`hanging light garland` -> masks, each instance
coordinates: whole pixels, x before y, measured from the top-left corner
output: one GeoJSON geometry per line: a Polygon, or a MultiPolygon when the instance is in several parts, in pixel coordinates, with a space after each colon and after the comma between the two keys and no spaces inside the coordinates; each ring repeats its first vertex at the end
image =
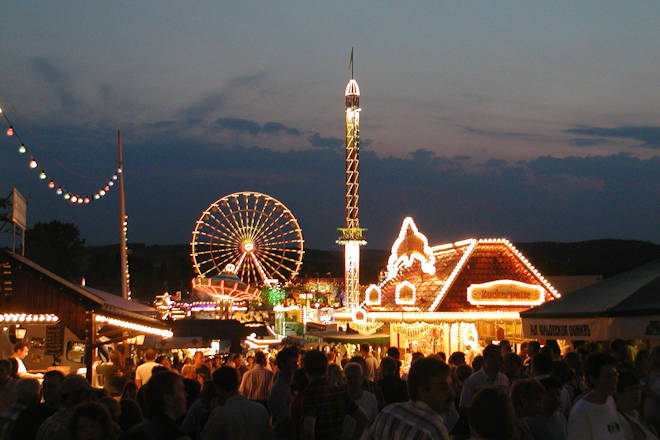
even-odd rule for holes
{"type": "Polygon", "coordinates": [[[391,328],[392,328],[394,332],[404,335],[406,338],[411,339],[418,340],[426,337],[436,326],[432,324],[418,322],[413,324],[405,323],[401,323],[391,324],[391,328]]]}
{"type": "MultiPolygon", "coordinates": [[[[55,182],[52,178],[50,180],[48,175],[44,169],[41,170],[38,176],[40,180],[46,181],[48,188],[54,190],[56,195],[64,197],[63,199],[75,205],[79,205],[90,204],[93,200],[98,200],[105,196],[115,184],[118,178],[118,174],[122,172],[122,168],[118,168],[116,173],[112,175],[104,186],[91,196],[79,194],[68,190],[55,182]]],[[[35,157],[29,151],[20,135],[13,126],[5,112],[0,108],[0,112],[7,124],[8,128],[5,133],[9,137],[15,137],[19,143],[18,153],[27,155],[29,159],[28,165],[30,169],[34,170],[39,168],[39,164],[35,157]]]]}

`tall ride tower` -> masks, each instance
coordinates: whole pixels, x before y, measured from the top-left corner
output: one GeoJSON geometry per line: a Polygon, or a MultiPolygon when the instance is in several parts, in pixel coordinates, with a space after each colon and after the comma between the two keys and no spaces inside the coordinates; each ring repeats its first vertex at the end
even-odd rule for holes
{"type": "MultiPolygon", "coordinates": [[[[344,228],[339,228],[341,235],[336,243],[345,245],[345,306],[348,310],[352,310],[359,305],[360,246],[366,244],[363,233],[366,229],[360,227],[359,218],[359,157],[360,109],[359,104],[360,90],[357,82],[352,75],[345,89],[345,223],[344,228]]],[[[351,52],[351,68],[352,66],[353,55],[351,52]]]]}

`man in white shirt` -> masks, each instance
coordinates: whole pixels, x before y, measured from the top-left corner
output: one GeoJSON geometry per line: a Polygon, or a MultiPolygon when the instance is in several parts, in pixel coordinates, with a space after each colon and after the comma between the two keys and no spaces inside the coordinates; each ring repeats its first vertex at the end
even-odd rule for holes
{"type": "Polygon", "coordinates": [[[623,440],[625,437],[623,429],[613,396],[616,391],[618,378],[618,373],[615,367],[615,359],[606,353],[592,353],[586,360],[584,370],[585,378],[590,388],[589,392],[581,399],[576,402],[570,413],[568,423],[568,440],[623,440]]]}
{"type": "Polygon", "coordinates": [[[159,364],[155,362],[156,354],[155,350],[151,349],[147,349],[145,353],[145,362],[137,367],[135,374],[135,381],[138,388],[142,387],[148,382],[151,377],[153,368],[159,364]]]}
{"type": "Polygon", "coordinates": [[[24,379],[28,378],[35,379],[41,379],[43,375],[37,374],[32,374],[28,372],[23,361],[27,356],[29,352],[29,348],[26,342],[17,342],[14,346],[14,351],[11,357],[17,360],[18,367],[17,374],[20,379],[24,379]]]}
{"type": "Polygon", "coordinates": [[[239,389],[239,393],[246,397],[247,399],[258,402],[266,407],[272,381],[273,375],[272,371],[268,370],[266,367],[267,360],[265,354],[261,351],[257,351],[255,354],[254,364],[253,368],[249,370],[242,376],[242,380],[239,389]]]}
{"type": "Polygon", "coordinates": [[[501,372],[503,361],[500,347],[496,345],[491,344],[483,349],[483,364],[482,368],[474,373],[465,380],[461,393],[459,406],[462,408],[469,408],[472,399],[474,395],[478,390],[487,386],[495,386],[508,393],[509,385],[509,381],[506,375],[501,372]]]}

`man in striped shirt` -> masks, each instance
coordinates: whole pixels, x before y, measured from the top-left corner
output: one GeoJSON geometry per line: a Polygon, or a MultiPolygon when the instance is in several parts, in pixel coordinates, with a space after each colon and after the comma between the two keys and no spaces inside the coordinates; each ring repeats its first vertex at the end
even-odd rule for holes
{"type": "Polygon", "coordinates": [[[273,372],[266,368],[267,361],[265,354],[261,351],[257,351],[255,355],[254,365],[252,369],[247,371],[243,376],[238,392],[248,399],[263,404],[266,408],[273,376],[273,372]]]}
{"type": "Polygon", "coordinates": [[[408,377],[408,389],[411,401],[391,404],[385,407],[375,419],[368,432],[367,439],[373,439],[394,438],[404,440],[449,439],[448,433],[440,414],[449,411],[455,396],[451,382],[450,367],[439,359],[431,357],[418,360],[411,368],[408,377]]]}

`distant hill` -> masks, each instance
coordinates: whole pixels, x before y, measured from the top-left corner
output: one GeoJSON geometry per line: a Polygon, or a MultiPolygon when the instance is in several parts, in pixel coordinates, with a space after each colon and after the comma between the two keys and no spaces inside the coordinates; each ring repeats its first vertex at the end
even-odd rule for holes
{"type": "MultiPolygon", "coordinates": [[[[649,242],[607,239],[572,243],[548,242],[514,243],[516,247],[546,276],[598,274],[608,277],[660,257],[660,246],[649,242]]],[[[130,243],[129,263],[131,275],[131,285],[134,297],[149,300],[165,290],[185,292],[189,290],[193,273],[189,245],[148,245],[137,243],[130,243]]],[[[87,285],[113,292],[119,293],[119,245],[86,247],[85,267],[84,271],[87,285]]],[[[300,277],[343,277],[343,250],[332,250],[305,249],[300,277]]],[[[361,283],[366,284],[376,281],[380,270],[385,268],[390,250],[379,250],[363,249],[361,257],[361,283]]]]}

